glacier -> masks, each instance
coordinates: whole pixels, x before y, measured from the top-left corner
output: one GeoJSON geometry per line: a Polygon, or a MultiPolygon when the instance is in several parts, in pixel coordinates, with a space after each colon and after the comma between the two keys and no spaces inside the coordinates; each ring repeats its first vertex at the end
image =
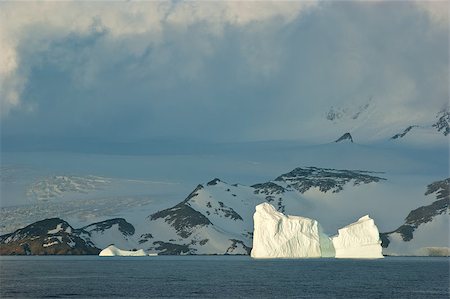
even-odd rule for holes
{"type": "Polygon", "coordinates": [[[378,230],[373,220],[367,215],[355,222],[338,230],[338,235],[330,237],[326,235],[318,221],[313,219],[297,216],[285,215],[279,212],[271,205],[267,203],[263,203],[256,206],[254,216],[253,246],[250,257],[257,258],[314,258],[325,257],[348,258],[383,258],[381,243],[378,230]]]}
{"type": "Polygon", "coordinates": [[[357,221],[346,226],[338,230],[338,234],[331,238],[336,253],[335,258],[383,258],[382,251],[381,242],[378,229],[373,220],[367,215],[365,215],[357,220],[357,221]]]}
{"type": "Polygon", "coordinates": [[[99,256],[148,256],[148,255],[143,249],[135,250],[137,251],[132,251],[122,250],[118,248],[113,245],[111,245],[106,248],[102,250],[99,254],[99,256]]]}

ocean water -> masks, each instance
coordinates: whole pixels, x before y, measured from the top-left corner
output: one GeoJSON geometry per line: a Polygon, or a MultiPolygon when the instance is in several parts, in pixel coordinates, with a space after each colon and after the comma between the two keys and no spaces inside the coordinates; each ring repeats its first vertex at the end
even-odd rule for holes
{"type": "Polygon", "coordinates": [[[64,256],[37,256],[32,257],[0,257],[0,298],[187,298],[449,298],[449,258],[420,258],[390,257],[380,260],[305,259],[297,260],[254,260],[246,256],[214,256],[128,257],[64,256]]]}

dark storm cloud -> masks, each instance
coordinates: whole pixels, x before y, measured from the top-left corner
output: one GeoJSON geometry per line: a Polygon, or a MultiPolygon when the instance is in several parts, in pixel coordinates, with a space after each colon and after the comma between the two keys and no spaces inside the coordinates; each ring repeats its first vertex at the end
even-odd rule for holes
{"type": "MultiPolygon", "coordinates": [[[[64,30],[64,22],[55,24],[35,20],[20,33],[15,49],[18,63],[13,76],[5,78],[5,84],[20,86],[18,103],[2,106],[2,136],[41,136],[52,139],[71,137],[126,141],[171,138],[203,140],[237,140],[322,138],[336,135],[336,130],[369,128],[379,131],[386,127],[428,122],[448,100],[448,28],[439,24],[412,3],[366,3],[338,2],[309,7],[294,14],[284,9],[268,17],[263,9],[260,20],[257,14],[230,14],[230,8],[223,8],[222,19],[216,20],[217,11],[200,6],[178,9],[177,3],[157,14],[147,8],[126,16],[117,15],[121,22],[113,22],[116,16],[104,6],[105,13],[92,13],[83,26],[64,30]],[[358,119],[339,125],[326,121],[325,116],[332,106],[355,113],[363,106],[368,106],[358,119]],[[153,20],[161,14],[159,21],[153,20]]],[[[88,8],[79,8],[80,12],[91,13],[88,8]]]]}

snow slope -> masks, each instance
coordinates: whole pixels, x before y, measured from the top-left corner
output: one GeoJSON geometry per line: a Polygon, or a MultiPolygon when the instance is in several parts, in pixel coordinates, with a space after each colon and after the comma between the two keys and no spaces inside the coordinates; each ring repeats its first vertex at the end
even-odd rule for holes
{"type": "Polygon", "coordinates": [[[450,248],[449,234],[450,226],[450,178],[443,180],[434,182],[428,185],[425,194],[424,194],[428,200],[428,204],[419,207],[411,211],[407,216],[403,224],[395,230],[381,235],[383,239],[383,245],[385,254],[394,255],[438,255],[449,256],[450,248]]]}

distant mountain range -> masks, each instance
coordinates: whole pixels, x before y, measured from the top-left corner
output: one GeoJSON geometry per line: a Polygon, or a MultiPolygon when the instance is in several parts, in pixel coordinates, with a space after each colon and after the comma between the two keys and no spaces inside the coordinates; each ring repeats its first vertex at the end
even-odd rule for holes
{"type": "MultiPolygon", "coordinates": [[[[298,147],[290,145],[259,151],[259,144],[250,150],[249,159],[257,160],[256,164],[265,162],[261,157],[272,160],[271,165],[287,161],[294,165],[314,165],[297,167],[270,180],[254,184],[230,184],[217,178],[198,185],[184,199],[142,202],[135,198],[122,200],[104,199],[105,193],[97,193],[114,185],[116,180],[95,176],[47,176],[27,186],[23,193],[38,201],[51,203],[69,193],[93,196],[84,211],[97,210],[96,205],[102,202],[102,208],[120,207],[102,215],[115,215],[107,219],[90,214],[83,219],[75,217],[78,229],[56,215],[49,214],[54,210],[37,211],[48,217],[0,237],[0,254],[98,254],[100,250],[112,244],[121,249],[128,250],[143,249],[147,252],[172,255],[185,254],[249,254],[252,246],[253,222],[252,218],[256,205],[266,201],[283,213],[308,217],[319,221],[330,236],[340,227],[354,221],[365,214],[370,214],[380,228],[384,254],[395,255],[449,255],[449,187],[448,168],[448,151],[439,147],[434,148],[433,142],[439,138],[439,144],[447,143],[450,130],[450,113],[444,109],[429,126],[411,125],[380,145],[360,145],[348,131],[335,141],[323,145],[298,147]],[[431,146],[431,150],[408,144],[400,146],[398,140],[417,139],[433,137],[423,141],[431,146]],[[323,167],[330,164],[344,167],[323,167]]],[[[19,208],[1,210],[8,219],[22,218],[35,212],[19,208]]],[[[73,201],[69,198],[62,201],[60,206],[73,201]]],[[[12,182],[12,175],[4,178],[12,182]]],[[[193,169],[199,165],[187,164],[193,169]]],[[[235,164],[242,167],[249,164],[235,164]]],[[[167,190],[174,187],[169,184],[167,190]]]]}
{"type": "Polygon", "coordinates": [[[434,123],[426,125],[411,125],[405,128],[402,132],[398,133],[390,138],[394,140],[403,138],[413,130],[425,130],[436,131],[443,134],[444,136],[448,136],[450,133],[450,111],[444,109],[439,112],[436,116],[436,120],[434,123]]]}
{"type": "MultiPolygon", "coordinates": [[[[15,232],[0,237],[0,254],[97,254],[101,249],[113,244],[120,248],[132,250],[140,248],[161,254],[249,254],[252,244],[252,236],[253,228],[252,217],[256,204],[263,202],[269,202],[281,212],[287,212],[302,215],[302,208],[305,204],[302,195],[309,192],[317,192],[331,195],[368,185],[384,184],[387,180],[380,174],[367,171],[326,169],[313,167],[295,169],[269,182],[246,186],[235,184],[228,184],[218,179],[199,185],[182,201],[176,205],[149,215],[140,227],[135,227],[125,219],[117,218],[91,224],[76,230],[63,220],[56,218],[39,221],[15,232]]],[[[406,218],[405,223],[397,229],[381,235],[386,252],[389,253],[390,244],[396,240],[394,235],[399,234],[405,244],[414,240],[415,231],[424,225],[431,225],[436,217],[443,216],[449,219],[449,188],[450,178],[432,183],[427,186],[426,196],[435,195],[437,200],[431,204],[411,211],[406,218]]],[[[448,232],[434,231],[436,239],[448,237],[448,232]]],[[[416,250],[440,246],[426,246],[418,248],[409,248],[406,253],[411,254],[416,250]]]]}

